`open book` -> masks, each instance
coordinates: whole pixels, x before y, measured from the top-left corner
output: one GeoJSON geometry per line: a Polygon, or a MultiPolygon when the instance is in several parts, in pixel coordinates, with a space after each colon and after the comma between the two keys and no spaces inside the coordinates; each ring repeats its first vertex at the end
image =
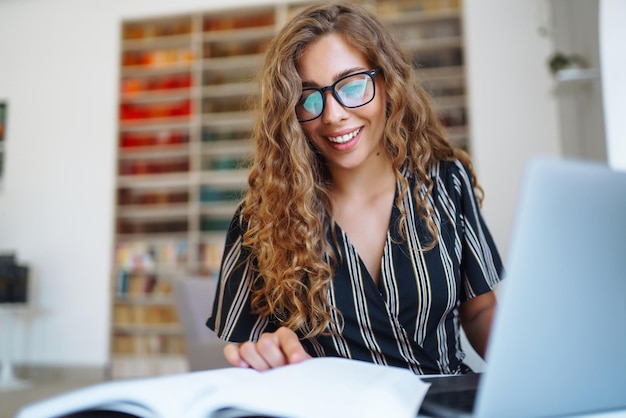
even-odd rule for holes
{"type": "Polygon", "coordinates": [[[298,418],[341,417],[377,417],[412,418],[416,416],[429,385],[406,369],[376,365],[360,361],[326,357],[310,359],[301,363],[282,367],[259,373],[252,369],[228,368],[148,378],[111,381],[76,390],[25,406],[20,410],[15,418],[44,418],[61,417],[92,410],[97,417],[97,411],[107,411],[125,413],[131,416],[146,418],[227,418],[261,416],[298,418]]]}

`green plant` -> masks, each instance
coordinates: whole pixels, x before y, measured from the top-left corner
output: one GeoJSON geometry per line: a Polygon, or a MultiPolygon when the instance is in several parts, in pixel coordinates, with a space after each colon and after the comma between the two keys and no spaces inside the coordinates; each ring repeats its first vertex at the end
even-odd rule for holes
{"type": "Polygon", "coordinates": [[[570,54],[568,55],[560,52],[556,52],[549,58],[548,63],[550,70],[553,75],[557,73],[558,71],[569,68],[583,68],[587,66],[586,62],[582,56],[575,54],[570,54]]]}

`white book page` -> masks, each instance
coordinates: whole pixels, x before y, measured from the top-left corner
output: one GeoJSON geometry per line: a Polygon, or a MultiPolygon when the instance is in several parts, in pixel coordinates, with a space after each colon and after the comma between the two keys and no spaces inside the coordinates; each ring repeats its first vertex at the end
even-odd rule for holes
{"type": "Polygon", "coordinates": [[[258,372],[251,369],[230,368],[150,378],[113,381],[95,385],[56,396],[27,406],[18,412],[17,418],[48,418],[91,409],[111,410],[135,413],[144,418],[208,418],[219,408],[239,408],[262,414],[296,418],[342,417],[377,417],[412,418],[416,416],[429,385],[421,381],[420,377],[405,369],[376,365],[360,361],[335,358],[316,358],[294,365],[286,366],[264,372],[258,372]]]}
{"type": "Polygon", "coordinates": [[[184,417],[184,411],[188,405],[199,401],[224,387],[236,384],[250,375],[254,376],[259,373],[250,369],[226,368],[223,369],[180,374],[149,378],[118,380],[94,385],[62,394],[27,406],[21,409],[15,418],[47,418],[90,409],[112,410],[122,412],[132,412],[140,410],[144,410],[141,416],[145,418],[159,418],[184,417]]]}
{"type": "Polygon", "coordinates": [[[376,417],[415,418],[429,385],[407,369],[377,365],[360,361],[326,357],[308,360],[299,364],[277,368],[247,379],[236,385],[229,386],[193,405],[185,413],[185,417],[194,418],[204,418],[212,416],[206,412],[225,407],[235,407],[263,414],[293,418],[346,417],[372,418],[376,417]]]}

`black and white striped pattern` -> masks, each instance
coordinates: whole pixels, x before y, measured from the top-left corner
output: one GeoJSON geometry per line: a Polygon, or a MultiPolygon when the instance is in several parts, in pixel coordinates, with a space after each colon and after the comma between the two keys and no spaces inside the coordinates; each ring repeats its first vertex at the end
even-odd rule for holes
{"type": "MultiPolygon", "coordinates": [[[[423,221],[418,214],[418,203],[410,192],[402,203],[408,214],[404,236],[398,230],[399,208],[393,208],[377,286],[372,279],[347,236],[338,225],[334,226],[338,242],[335,250],[341,255],[334,279],[328,291],[329,302],[341,312],[342,318],[334,318],[330,334],[302,342],[312,356],[337,356],[408,368],[417,374],[446,373],[459,373],[463,356],[460,346],[460,322],[457,308],[464,301],[491,290],[501,277],[502,263],[491,236],[483,220],[468,171],[459,161],[441,163],[430,172],[434,185],[430,198],[438,231],[438,245],[429,251],[423,250],[432,240],[423,221]]],[[[213,313],[206,324],[222,338],[233,341],[257,340],[262,332],[274,331],[278,325],[272,318],[260,318],[250,313],[249,301],[251,284],[254,279],[253,270],[241,245],[242,225],[236,215],[229,231],[213,313]]],[[[415,183],[411,175],[405,173],[412,189],[415,183]]]]}

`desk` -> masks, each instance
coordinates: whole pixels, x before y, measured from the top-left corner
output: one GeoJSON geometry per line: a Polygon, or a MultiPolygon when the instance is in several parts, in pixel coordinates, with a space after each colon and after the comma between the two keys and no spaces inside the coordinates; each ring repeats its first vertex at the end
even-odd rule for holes
{"type": "Polygon", "coordinates": [[[0,363],[0,391],[13,390],[29,387],[29,383],[15,377],[13,368],[12,357],[13,341],[12,334],[13,318],[18,315],[28,314],[32,312],[31,308],[27,304],[11,303],[2,303],[0,306],[0,322],[1,330],[0,334],[4,343],[2,349],[2,360],[0,363]]]}

